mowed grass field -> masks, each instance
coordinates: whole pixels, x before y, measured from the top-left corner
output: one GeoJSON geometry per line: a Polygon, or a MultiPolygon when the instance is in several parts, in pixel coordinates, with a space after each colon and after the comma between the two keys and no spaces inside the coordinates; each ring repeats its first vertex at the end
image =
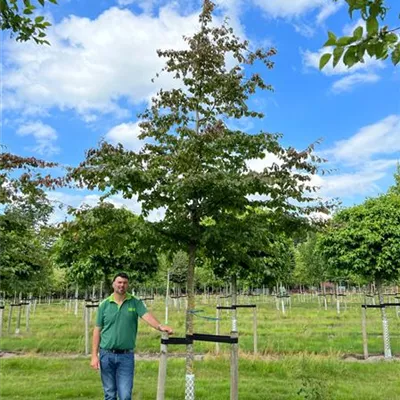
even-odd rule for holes
{"type": "MultiPolygon", "coordinates": [[[[253,356],[253,317],[251,309],[238,309],[238,320],[240,355],[239,374],[239,399],[400,399],[400,361],[384,362],[349,361],[348,356],[362,356],[361,320],[361,296],[346,296],[347,308],[342,302],[341,313],[337,314],[335,301],[328,302],[328,310],[318,303],[318,297],[292,296],[291,307],[286,303],[286,314],[277,310],[274,297],[240,297],[240,304],[257,304],[258,337],[258,356],[253,356]]],[[[11,334],[7,333],[8,306],[5,310],[0,348],[4,352],[18,352],[18,356],[0,359],[0,399],[102,399],[102,390],[98,373],[89,368],[89,358],[84,356],[84,332],[83,303],[79,308],[78,317],[63,301],[57,304],[38,304],[30,320],[30,332],[25,331],[25,315],[21,319],[21,334],[15,335],[16,314],[12,317],[11,334]]],[[[195,353],[204,354],[204,359],[196,362],[196,399],[229,399],[229,345],[221,344],[221,355],[215,356],[215,344],[195,342],[195,353]]],[[[134,399],[156,399],[158,361],[152,360],[139,360],[136,364],[134,399]]],[[[184,399],[184,359],[171,358],[168,362],[167,399],[184,399]]],[[[198,296],[196,310],[203,310],[195,316],[195,333],[215,333],[215,321],[200,317],[214,317],[216,301],[198,296]]],[[[379,309],[368,309],[368,319],[367,324],[370,355],[379,355],[383,353],[383,343],[379,309]]],[[[160,344],[159,333],[140,323],[136,352],[141,356],[158,353],[160,344]]],[[[389,323],[392,339],[392,350],[394,355],[400,355],[400,321],[397,317],[395,308],[388,308],[389,323]]],[[[171,302],[169,310],[169,324],[174,327],[177,336],[184,336],[184,309],[178,311],[171,302]]],[[[152,302],[147,302],[147,306],[163,321],[165,312],[163,299],[159,298],[152,302]]],[[[221,334],[230,334],[230,312],[223,310],[221,314],[221,334]]],[[[184,353],[184,346],[169,346],[169,353],[184,353]]]]}

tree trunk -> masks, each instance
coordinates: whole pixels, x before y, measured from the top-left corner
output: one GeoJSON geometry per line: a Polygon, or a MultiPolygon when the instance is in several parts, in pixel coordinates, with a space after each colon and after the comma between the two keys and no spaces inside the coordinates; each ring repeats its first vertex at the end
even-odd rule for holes
{"type": "MultiPolygon", "coordinates": [[[[192,335],[194,331],[193,326],[193,312],[195,309],[194,278],[196,245],[189,245],[189,261],[187,277],[187,296],[188,306],[186,312],[186,335],[192,335]]],[[[195,388],[194,379],[195,381],[194,368],[194,357],[193,344],[187,344],[186,349],[186,368],[185,391],[185,400],[194,400],[195,396],[194,390],[195,388]]]]}
{"type": "MultiPolygon", "coordinates": [[[[381,314],[383,331],[384,351],[384,355],[385,359],[391,359],[392,357],[391,347],[390,342],[390,336],[387,316],[385,307],[381,307],[381,314]]],[[[384,301],[382,291],[382,285],[378,283],[377,287],[379,302],[380,305],[384,304],[384,301]]]]}

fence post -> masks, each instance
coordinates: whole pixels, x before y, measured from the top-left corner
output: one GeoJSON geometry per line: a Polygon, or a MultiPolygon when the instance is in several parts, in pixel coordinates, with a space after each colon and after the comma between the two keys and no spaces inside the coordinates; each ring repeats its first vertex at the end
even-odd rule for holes
{"type": "Polygon", "coordinates": [[[90,319],[90,314],[88,308],[88,304],[86,304],[84,309],[85,319],[85,355],[88,355],[89,353],[89,326],[90,322],[89,317],[90,319]]]}
{"type": "MultiPolygon", "coordinates": [[[[232,343],[231,346],[231,356],[230,365],[231,363],[230,370],[231,379],[230,396],[230,400],[238,400],[238,378],[239,380],[238,373],[238,343],[232,343]]],[[[238,338],[238,332],[236,331],[232,331],[231,333],[231,337],[234,338],[238,338]]]]}
{"type": "Polygon", "coordinates": [[[0,337],[2,336],[2,332],[3,320],[3,312],[5,307],[4,305],[0,305],[0,337]]]}
{"type": "MultiPolygon", "coordinates": [[[[220,333],[220,309],[218,308],[220,305],[220,299],[218,295],[217,297],[217,301],[216,318],[216,335],[219,335],[220,333]]],[[[216,354],[218,355],[220,351],[220,345],[217,341],[216,343],[216,354]]]]}
{"type": "Polygon", "coordinates": [[[25,319],[26,331],[29,332],[30,330],[29,322],[30,314],[30,310],[31,304],[28,300],[25,306],[25,319]]]}
{"type": "Polygon", "coordinates": [[[75,293],[75,304],[74,315],[77,316],[78,314],[78,304],[79,288],[78,284],[76,284],[75,293]]]}
{"type": "Polygon", "coordinates": [[[9,309],[7,329],[8,334],[10,333],[11,329],[11,323],[12,317],[13,305],[14,307],[13,303],[10,303],[10,307],[9,309]]]}
{"type": "MultiPolygon", "coordinates": [[[[157,395],[157,400],[164,400],[165,398],[165,388],[167,368],[167,359],[168,345],[161,342],[160,356],[158,376],[157,395]]],[[[162,332],[162,340],[168,340],[168,333],[166,332],[162,332]]]]}
{"type": "Polygon", "coordinates": [[[257,307],[254,307],[253,310],[253,328],[254,346],[254,354],[255,356],[258,352],[257,339],[257,307]]]}
{"type": "Polygon", "coordinates": [[[367,337],[366,318],[366,312],[367,308],[366,307],[362,307],[362,328],[363,346],[364,360],[368,359],[368,346],[367,337]]]}
{"type": "Polygon", "coordinates": [[[21,306],[21,304],[17,304],[18,308],[17,323],[15,333],[16,334],[18,335],[20,332],[21,313],[22,304],[21,306]]]}

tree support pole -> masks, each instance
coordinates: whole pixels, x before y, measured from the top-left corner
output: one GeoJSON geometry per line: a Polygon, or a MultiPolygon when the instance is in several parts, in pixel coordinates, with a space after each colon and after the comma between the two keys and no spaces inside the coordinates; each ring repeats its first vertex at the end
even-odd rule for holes
{"type": "MultiPolygon", "coordinates": [[[[165,398],[165,387],[166,381],[167,365],[167,361],[168,345],[161,342],[160,356],[158,376],[157,395],[157,400],[164,400],[165,398]]],[[[168,340],[168,333],[164,332],[162,334],[162,340],[168,340]]]]}
{"type": "MultiPolygon", "coordinates": [[[[230,396],[230,400],[238,400],[238,379],[239,381],[238,372],[238,343],[233,343],[231,346],[231,366],[230,371],[231,379],[230,396]]],[[[231,338],[238,338],[237,319],[237,312],[236,308],[232,308],[232,323],[231,338]]],[[[237,285],[236,276],[232,274],[231,295],[232,306],[237,304],[237,285]]]]}
{"type": "Polygon", "coordinates": [[[362,331],[363,345],[363,349],[364,359],[367,360],[369,355],[368,352],[367,330],[366,321],[366,307],[362,307],[362,331]]]}

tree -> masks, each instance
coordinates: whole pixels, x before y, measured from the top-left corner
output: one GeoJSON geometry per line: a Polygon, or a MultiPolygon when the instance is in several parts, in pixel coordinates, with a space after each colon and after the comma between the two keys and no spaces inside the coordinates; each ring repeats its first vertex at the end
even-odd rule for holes
{"type": "MultiPolygon", "coordinates": [[[[38,44],[50,44],[46,39],[46,30],[51,24],[50,22],[46,21],[44,16],[37,16],[33,19],[32,15],[37,8],[33,1],[29,0],[23,0],[23,4],[17,0],[0,0],[0,18],[1,30],[10,30],[12,35],[15,34],[17,41],[26,41],[33,40],[38,44]]],[[[46,0],[38,0],[36,1],[44,8],[46,0]]],[[[57,4],[57,0],[47,0],[49,3],[57,4]]]]}
{"type": "Polygon", "coordinates": [[[393,64],[396,65],[400,62],[400,37],[398,33],[400,26],[396,27],[390,27],[384,23],[390,9],[386,5],[384,0],[345,0],[348,6],[348,11],[352,19],[355,12],[360,15],[365,24],[356,27],[350,36],[337,37],[334,33],[328,31],[328,40],[325,42],[324,47],[332,47],[333,50],[323,55],[320,60],[320,69],[323,69],[332,58],[333,68],[342,60],[345,65],[350,68],[356,64],[365,62],[366,55],[378,59],[385,60],[390,56],[393,64]]]}
{"type": "Polygon", "coordinates": [[[242,216],[229,213],[221,215],[216,222],[208,226],[204,252],[213,260],[212,266],[217,277],[229,279],[234,287],[236,279],[253,281],[253,285],[271,285],[277,282],[286,282],[291,270],[292,241],[288,235],[294,232],[303,222],[299,217],[295,223],[285,224],[284,217],[278,213],[260,209],[245,212],[242,216]]]}
{"type": "MultiPolygon", "coordinates": [[[[151,107],[141,115],[141,139],[148,140],[140,152],[126,151],[122,145],[114,146],[103,142],[99,148],[88,150],[85,161],[71,172],[71,176],[91,189],[99,189],[111,194],[120,192],[129,199],[136,194],[142,205],[142,213],[145,217],[152,209],[165,208],[165,219],[153,224],[163,240],[163,245],[168,251],[185,250],[189,257],[187,276],[188,306],[186,318],[186,334],[193,334],[193,312],[195,308],[194,285],[194,274],[196,255],[204,247],[210,222],[222,226],[225,219],[242,215],[246,212],[252,213],[256,207],[265,207],[277,214],[284,211],[293,215],[309,211],[316,208],[304,206],[304,202],[313,199],[308,195],[311,188],[309,184],[310,174],[317,172],[319,159],[312,154],[312,146],[300,152],[292,148],[284,149],[279,142],[280,135],[263,132],[252,134],[229,128],[228,121],[245,117],[263,118],[262,113],[250,110],[246,100],[258,89],[271,89],[256,72],[246,77],[246,69],[259,61],[269,69],[274,66],[270,58],[276,54],[275,49],[252,51],[249,43],[238,38],[226,23],[221,26],[212,26],[213,3],[205,0],[199,19],[200,30],[191,37],[186,37],[187,49],[178,51],[174,50],[158,51],[158,55],[167,59],[164,71],[171,73],[185,87],[169,90],[160,90],[157,96],[153,98],[151,107]],[[247,165],[248,160],[264,158],[267,152],[281,159],[281,165],[275,164],[261,172],[251,171],[247,165]],[[230,67],[231,59],[237,64],[230,67]]],[[[188,344],[186,361],[187,393],[193,391],[193,344],[188,344]]]]}
{"type": "MultiPolygon", "coordinates": [[[[382,287],[383,283],[392,283],[400,277],[400,198],[398,194],[389,193],[373,199],[369,199],[362,204],[344,210],[335,215],[326,232],[321,236],[319,245],[320,251],[325,257],[326,261],[330,267],[338,276],[345,276],[358,275],[371,283],[375,281],[378,289],[380,303],[383,303],[382,287]]],[[[391,358],[390,343],[385,309],[381,307],[385,349],[385,357],[391,358]]]]}
{"type": "Polygon", "coordinates": [[[1,245],[0,260],[0,279],[1,289],[7,292],[16,291],[28,291],[27,287],[29,283],[29,291],[33,292],[36,286],[40,286],[40,282],[46,282],[52,271],[52,266],[49,260],[49,250],[47,244],[49,237],[45,224],[53,209],[45,198],[40,201],[36,198],[35,203],[27,202],[18,202],[11,205],[7,205],[0,217],[0,241],[1,245]]]}
{"type": "Polygon", "coordinates": [[[316,232],[309,232],[306,240],[298,244],[296,248],[296,268],[294,274],[294,278],[297,283],[312,285],[318,285],[319,283],[327,281],[331,277],[330,272],[317,246],[318,238],[319,234],[316,232]]]}
{"type": "Polygon", "coordinates": [[[178,285],[179,289],[180,288],[185,285],[187,278],[187,273],[188,257],[186,252],[179,250],[173,256],[171,266],[169,270],[170,276],[170,281],[178,285]]]}
{"type": "Polygon", "coordinates": [[[54,258],[56,265],[67,270],[69,275],[77,283],[83,284],[87,287],[101,281],[122,270],[129,273],[133,281],[142,282],[156,270],[158,264],[157,259],[157,242],[148,223],[128,210],[123,208],[119,209],[109,203],[102,203],[97,207],[75,211],[75,220],[64,223],[58,240],[54,246],[54,258]]]}

